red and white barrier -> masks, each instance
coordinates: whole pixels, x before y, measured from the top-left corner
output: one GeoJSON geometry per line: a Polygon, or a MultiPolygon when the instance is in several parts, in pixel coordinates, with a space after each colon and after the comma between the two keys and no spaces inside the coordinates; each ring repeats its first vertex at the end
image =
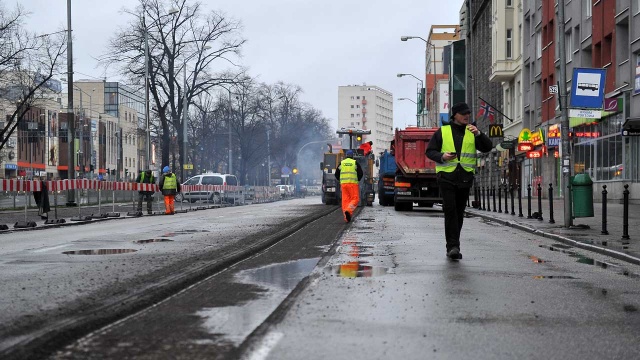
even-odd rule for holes
{"type": "MultiPolygon", "coordinates": [[[[158,184],[146,184],[127,182],[110,182],[86,179],[67,179],[63,180],[55,180],[45,181],[48,191],[83,190],[104,190],[127,191],[147,191],[160,192],[158,184]]],[[[38,180],[31,180],[5,179],[0,181],[0,191],[20,192],[25,191],[29,192],[42,190],[42,182],[38,180]]],[[[219,185],[185,185],[181,187],[181,192],[189,192],[204,191],[215,192],[238,191],[244,188],[239,186],[219,185]]]]}

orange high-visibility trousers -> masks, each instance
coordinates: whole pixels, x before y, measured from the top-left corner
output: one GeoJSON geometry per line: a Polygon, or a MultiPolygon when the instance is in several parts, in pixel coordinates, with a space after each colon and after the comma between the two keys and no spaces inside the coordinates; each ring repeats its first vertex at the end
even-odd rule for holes
{"type": "Polygon", "coordinates": [[[175,213],[175,209],[174,205],[175,199],[175,194],[170,194],[172,195],[164,195],[165,210],[165,214],[171,214],[175,213]]]}
{"type": "MultiPolygon", "coordinates": [[[[341,185],[342,199],[342,207],[343,217],[345,212],[349,212],[351,216],[352,216],[359,203],[359,184],[355,183],[345,183],[341,185]]],[[[347,221],[346,216],[343,220],[347,221]]]]}

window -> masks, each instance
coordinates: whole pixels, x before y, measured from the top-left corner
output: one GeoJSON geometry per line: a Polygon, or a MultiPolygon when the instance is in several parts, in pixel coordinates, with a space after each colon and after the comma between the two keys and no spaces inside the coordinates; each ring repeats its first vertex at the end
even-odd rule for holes
{"type": "Polygon", "coordinates": [[[351,105],[352,110],[354,107],[354,105],[351,105]]]}
{"type": "Polygon", "coordinates": [[[566,33],[565,34],[565,49],[566,61],[567,63],[571,61],[572,61],[572,57],[573,51],[572,46],[573,48],[572,32],[570,31],[566,33]]]}
{"type": "Polygon", "coordinates": [[[506,7],[513,7],[513,0],[506,0],[506,7]]]}
{"type": "Polygon", "coordinates": [[[508,59],[512,59],[512,48],[513,40],[512,33],[512,29],[507,29],[506,32],[506,58],[508,59]]]}
{"type": "Polygon", "coordinates": [[[360,96],[358,96],[355,98],[359,100],[360,98],[360,96]]]}
{"type": "Polygon", "coordinates": [[[353,114],[351,114],[351,118],[354,118],[356,116],[353,114]]]}
{"type": "Polygon", "coordinates": [[[539,29],[537,32],[536,30],[536,59],[541,59],[542,43],[541,33],[539,29]]]}
{"type": "Polygon", "coordinates": [[[583,12],[585,16],[587,19],[592,17],[592,0],[583,0],[583,12]]]}
{"type": "Polygon", "coordinates": [[[356,98],[353,96],[351,96],[351,100],[354,100],[356,98]]]}

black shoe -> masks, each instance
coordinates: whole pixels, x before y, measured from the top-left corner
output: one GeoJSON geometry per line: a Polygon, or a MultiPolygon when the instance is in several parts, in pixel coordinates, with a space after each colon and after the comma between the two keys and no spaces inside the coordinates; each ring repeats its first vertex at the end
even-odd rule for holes
{"type": "Polygon", "coordinates": [[[351,216],[350,212],[346,211],[345,210],[345,215],[347,222],[350,222],[351,220],[351,216]]]}
{"type": "Polygon", "coordinates": [[[149,215],[152,215],[152,211],[147,211],[148,216],[149,215]]]}
{"type": "Polygon", "coordinates": [[[453,260],[457,260],[462,259],[462,255],[458,247],[452,247],[447,253],[447,257],[448,257],[453,260]]]}

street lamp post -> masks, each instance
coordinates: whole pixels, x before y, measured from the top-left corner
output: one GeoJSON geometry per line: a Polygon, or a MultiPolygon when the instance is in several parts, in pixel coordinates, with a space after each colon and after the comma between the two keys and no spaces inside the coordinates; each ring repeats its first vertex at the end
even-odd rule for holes
{"type": "Polygon", "coordinates": [[[420,82],[420,87],[417,94],[417,100],[418,101],[414,102],[417,106],[417,126],[421,126],[421,122],[420,119],[424,112],[424,99],[421,99],[421,96],[424,92],[424,82],[419,78],[412,74],[404,73],[400,73],[396,75],[399,77],[410,76],[416,79],[420,82]]]}
{"type": "MultiPolygon", "coordinates": [[[[67,117],[68,141],[68,174],[67,178],[71,180],[75,179],[75,153],[74,149],[75,123],[75,117],[73,111],[73,91],[68,91],[67,117]]],[[[73,67],[72,44],[71,10],[71,0],[67,0],[67,69],[67,79],[71,85],[73,82],[73,67]]],[[[67,190],[67,206],[76,206],[75,197],[75,190],[67,190]]]]}
{"type": "MultiPolygon", "coordinates": [[[[146,154],[146,169],[151,169],[151,154],[150,127],[149,80],[149,63],[150,59],[149,52],[149,38],[148,36],[149,32],[148,27],[146,24],[146,6],[143,10],[143,24],[145,44],[145,115],[146,142],[145,146],[146,154]]],[[[152,25],[163,17],[175,14],[179,12],[179,10],[173,8],[165,15],[159,17],[148,26],[152,25]]]]}
{"type": "MultiPolygon", "coordinates": [[[[437,79],[436,74],[437,74],[435,61],[436,57],[436,48],[434,44],[428,41],[421,37],[417,36],[401,36],[401,41],[406,41],[412,39],[419,39],[425,42],[426,46],[433,48],[433,57],[432,64],[433,62],[434,85],[434,92],[437,84],[437,79]]],[[[438,104],[437,103],[437,92],[434,95],[434,104],[437,110],[438,104]]],[[[431,109],[434,114],[435,118],[433,119],[437,119],[437,112],[431,109]]],[[[433,126],[437,126],[437,120],[436,120],[433,126]]],[[[427,70],[425,64],[425,71],[427,70]]]]}
{"type": "MultiPolygon", "coordinates": [[[[417,105],[417,102],[411,99],[407,98],[399,98],[396,100],[403,101],[401,100],[406,100],[412,102],[417,105]]],[[[421,125],[420,124],[420,118],[421,114],[417,113],[416,115],[417,119],[417,126],[421,125]]]]}
{"type": "Polygon", "coordinates": [[[188,140],[187,131],[187,114],[188,110],[187,91],[187,75],[186,68],[188,59],[189,60],[195,56],[210,48],[210,46],[205,46],[184,59],[183,64],[183,75],[184,79],[183,86],[183,146],[183,154],[184,158],[182,161],[181,178],[183,182],[186,180],[184,176],[184,172],[187,159],[187,144],[188,140]]]}

